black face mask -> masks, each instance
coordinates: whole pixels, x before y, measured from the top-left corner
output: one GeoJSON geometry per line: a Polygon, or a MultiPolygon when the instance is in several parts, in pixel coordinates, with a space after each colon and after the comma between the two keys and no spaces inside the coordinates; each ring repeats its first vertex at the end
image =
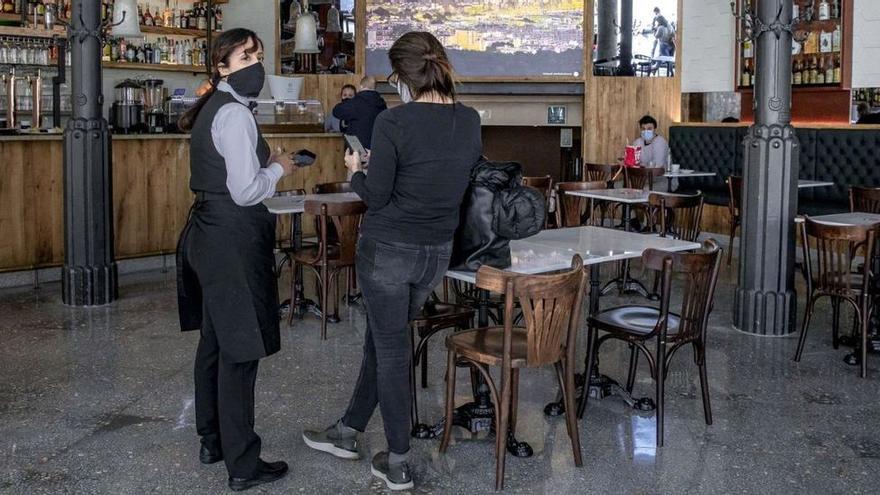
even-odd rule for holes
{"type": "Polygon", "coordinates": [[[227,76],[227,81],[236,93],[244,97],[253,98],[259,96],[265,81],[265,69],[262,63],[257,63],[237,71],[227,76]]]}

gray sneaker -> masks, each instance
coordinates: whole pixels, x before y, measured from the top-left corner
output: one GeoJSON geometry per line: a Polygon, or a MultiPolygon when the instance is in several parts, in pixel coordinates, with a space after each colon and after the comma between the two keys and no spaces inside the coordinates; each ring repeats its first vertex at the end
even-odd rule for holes
{"type": "Polygon", "coordinates": [[[358,432],[344,432],[340,421],[322,431],[305,430],[302,436],[305,443],[310,447],[317,450],[328,453],[343,459],[357,460],[361,458],[358,448],[358,432]]]}
{"type": "Polygon", "coordinates": [[[414,485],[408,462],[403,462],[389,465],[388,452],[380,452],[373,457],[371,465],[371,471],[373,475],[383,480],[389,489],[393,491],[413,489],[414,485]]]}

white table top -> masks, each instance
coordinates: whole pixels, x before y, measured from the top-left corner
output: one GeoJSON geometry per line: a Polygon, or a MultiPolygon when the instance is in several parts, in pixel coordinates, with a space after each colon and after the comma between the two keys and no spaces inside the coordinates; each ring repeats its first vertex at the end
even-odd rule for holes
{"type": "Polygon", "coordinates": [[[683,172],[687,169],[680,169],[678,173],[668,172],[663,177],[670,178],[676,178],[699,177],[713,177],[718,174],[714,172],[703,172],[697,171],[683,172]]]}
{"type": "Polygon", "coordinates": [[[825,187],[829,187],[835,184],[832,182],[823,181],[803,180],[798,180],[798,189],[804,188],[825,187]]]}
{"type": "Polygon", "coordinates": [[[271,213],[276,214],[292,214],[304,212],[304,202],[313,200],[320,201],[327,203],[340,203],[360,200],[360,198],[354,191],[349,193],[337,193],[300,195],[272,197],[265,200],[263,202],[271,213]]]}
{"type": "Polygon", "coordinates": [[[675,62],[675,56],[657,56],[652,58],[654,61],[665,62],[675,62]]]}
{"type": "MultiPolygon", "coordinates": [[[[531,274],[542,273],[569,268],[574,254],[578,254],[583,258],[585,266],[613,261],[640,257],[646,249],[653,248],[669,251],[683,251],[701,248],[699,243],[664,238],[657,235],[648,235],[592,226],[561,229],[548,229],[526,239],[510,241],[512,266],[506,269],[514,273],[531,274]]],[[[445,274],[449,277],[467,282],[475,283],[475,272],[450,271],[445,274]]]]}
{"type": "MultiPolygon", "coordinates": [[[[810,216],[811,220],[825,224],[837,226],[865,226],[880,223],[880,214],[876,214],[863,212],[841,213],[816,216],[810,216]]],[[[796,223],[804,223],[804,217],[798,216],[795,220],[796,223]]]]}
{"type": "Polygon", "coordinates": [[[622,189],[604,189],[577,191],[566,191],[565,193],[571,195],[616,202],[622,203],[635,204],[647,203],[650,191],[635,189],[620,188],[622,189]]]}

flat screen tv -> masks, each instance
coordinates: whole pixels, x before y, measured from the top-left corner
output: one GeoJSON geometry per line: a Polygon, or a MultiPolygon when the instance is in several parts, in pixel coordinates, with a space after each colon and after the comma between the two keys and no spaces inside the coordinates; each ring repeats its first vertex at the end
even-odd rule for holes
{"type": "Polygon", "coordinates": [[[584,47],[584,0],[367,0],[366,33],[366,70],[368,74],[384,78],[391,71],[386,52],[397,38],[409,31],[428,31],[435,35],[445,47],[459,77],[466,78],[494,78],[506,80],[528,77],[558,77],[562,79],[579,77],[583,71],[584,47]]]}

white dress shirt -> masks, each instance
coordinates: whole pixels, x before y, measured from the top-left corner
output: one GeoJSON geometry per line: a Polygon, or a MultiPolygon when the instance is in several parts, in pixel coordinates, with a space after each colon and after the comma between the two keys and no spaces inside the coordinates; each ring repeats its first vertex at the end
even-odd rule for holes
{"type": "Polygon", "coordinates": [[[227,82],[221,80],[216,90],[229,93],[242,104],[229,103],[222,106],[215,116],[211,128],[213,144],[226,163],[227,178],[226,185],[234,202],[240,206],[253,206],[274,195],[277,183],[283,177],[284,169],[277,161],[263,168],[257,155],[258,134],[256,122],[248,106],[248,100],[237,94],[227,82]]]}

